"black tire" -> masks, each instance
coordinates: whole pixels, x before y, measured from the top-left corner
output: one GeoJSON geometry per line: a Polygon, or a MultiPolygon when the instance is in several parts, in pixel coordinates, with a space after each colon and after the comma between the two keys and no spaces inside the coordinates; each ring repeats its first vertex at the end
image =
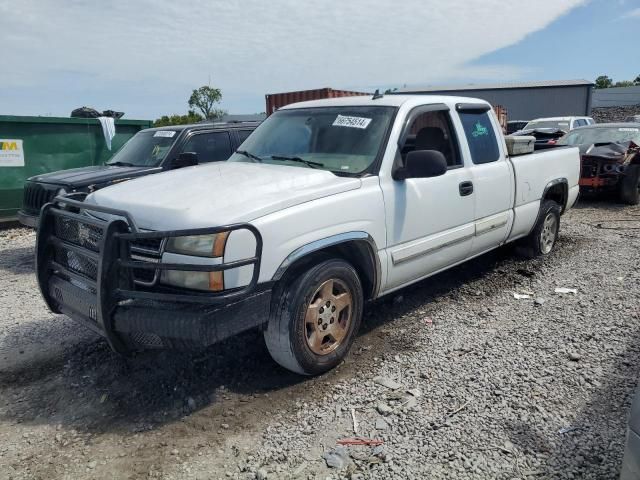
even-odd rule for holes
{"type": "Polygon", "coordinates": [[[274,292],[274,299],[272,311],[264,337],[266,345],[273,359],[283,367],[296,373],[304,375],[319,375],[337,366],[348,353],[361,323],[364,299],[361,282],[354,267],[342,259],[331,259],[322,261],[286,279],[274,292]],[[319,295],[318,289],[334,278],[339,288],[350,291],[351,303],[349,308],[350,320],[346,321],[345,335],[332,352],[321,354],[314,353],[307,339],[309,335],[309,325],[306,317],[314,296],[319,295]]]}
{"type": "Polygon", "coordinates": [[[526,246],[528,251],[532,257],[547,255],[551,253],[557,241],[560,224],[561,207],[554,201],[545,199],[542,203],[539,215],[535,226],[532,231],[526,239],[526,246]],[[553,225],[548,224],[551,220],[553,225]]]}
{"type": "Polygon", "coordinates": [[[640,202],[640,165],[630,165],[627,169],[619,184],[619,197],[621,202],[630,205],[638,205],[640,202]]]}

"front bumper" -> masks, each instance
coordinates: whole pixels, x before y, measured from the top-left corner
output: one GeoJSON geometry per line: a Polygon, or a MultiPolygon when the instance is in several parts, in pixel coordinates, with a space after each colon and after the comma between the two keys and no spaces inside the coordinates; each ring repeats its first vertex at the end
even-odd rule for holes
{"type": "Polygon", "coordinates": [[[37,228],[39,220],[39,214],[33,214],[26,212],[20,209],[17,214],[19,222],[23,225],[32,228],[37,228]]]}
{"type": "Polygon", "coordinates": [[[140,232],[127,212],[77,202],[68,198],[58,199],[44,207],[41,213],[37,239],[36,271],[41,292],[51,311],[65,314],[104,336],[114,350],[121,353],[144,348],[179,348],[195,346],[206,346],[248,329],[264,324],[269,315],[271,292],[269,285],[257,285],[263,241],[258,230],[250,224],[237,224],[212,228],[159,232],[140,232]],[[251,258],[214,265],[163,263],[160,258],[151,261],[132,253],[132,245],[184,235],[202,235],[235,230],[250,230],[256,241],[255,255],[251,258]],[[145,285],[136,280],[135,272],[174,270],[209,272],[222,271],[253,265],[252,279],[246,286],[220,293],[198,292],[145,285]],[[94,216],[84,215],[82,211],[107,213],[112,220],[103,222],[94,216]],[[55,202],[63,200],[65,209],[55,202]]]}

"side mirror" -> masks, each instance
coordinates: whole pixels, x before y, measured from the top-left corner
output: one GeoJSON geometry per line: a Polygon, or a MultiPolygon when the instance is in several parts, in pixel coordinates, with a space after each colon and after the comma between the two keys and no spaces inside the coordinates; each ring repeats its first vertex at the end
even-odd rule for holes
{"type": "Polygon", "coordinates": [[[426,178],[440,176],[446,173],[447,169],[447,164],[446,159],[441,152],[434,150],[415,150],[408,153],[405,160],[405,165],[394,172],[393,178],[396,180],[405,180],[411,178],[426,178]]]}
{"type": "Polygon", "coordinates": [[[193,152],[181,152],[176,159],[175,157],[170,163],[169,166],[170,169],[176,169],[191,166],[198,165],[198,157],[197,153],[193,152]]]}

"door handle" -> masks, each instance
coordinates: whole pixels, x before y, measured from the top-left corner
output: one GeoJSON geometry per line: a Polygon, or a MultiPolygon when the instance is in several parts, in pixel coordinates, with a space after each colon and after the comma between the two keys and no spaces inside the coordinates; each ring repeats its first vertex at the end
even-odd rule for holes
{"type": "Polygon", "coordinates": [[[473,193],[474,188],[473,187],[473,183],[470,181],[464,181],[459,184],[459,192],[461,196],[467,196],[473,193]]]}

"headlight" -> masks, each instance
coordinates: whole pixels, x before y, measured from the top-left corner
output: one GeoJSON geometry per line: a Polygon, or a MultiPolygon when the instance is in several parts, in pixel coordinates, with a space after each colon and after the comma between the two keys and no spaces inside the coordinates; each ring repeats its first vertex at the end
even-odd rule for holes
{"type": "Polygon", "coordinates": [[[165,250],[168,252],[187,255],[206,257],[223,257],[229,231],[211,235],[202,235],[175,237],[169,238],[165,250]]]}
{"type": "MultiPolygon", "coordinates": [[[[217,234],[170,237],[167,242],[165,249],[166,252],[184,255],[214,258],[223,257],[229,232],[222,232],[217,234]]],[[[224,289],[224,275],[222,271],[212,272],[181,271],[175,270],[164,270],[161,276],[161,283],[178,287],[206,291],[220,291],[224,289]]]]}

